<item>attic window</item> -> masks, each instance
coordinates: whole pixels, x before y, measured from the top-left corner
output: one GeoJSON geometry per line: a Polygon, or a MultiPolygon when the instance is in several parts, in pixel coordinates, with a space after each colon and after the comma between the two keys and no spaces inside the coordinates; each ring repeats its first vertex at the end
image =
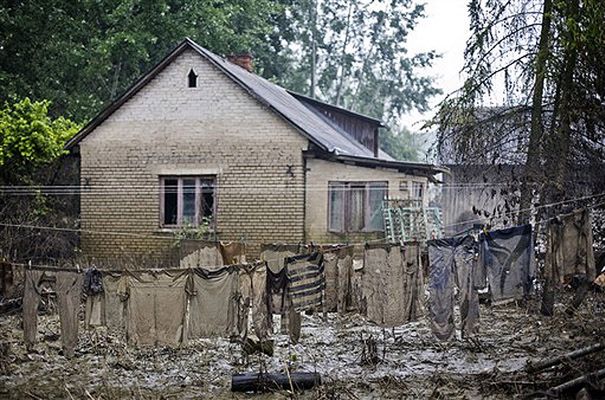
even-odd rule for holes
{"type": "Polygon", "coordinates": [[[197,87],[197,76],[193,69],[191,69],[188,75],[188,86],[189,88],[193,88],[197,87]]]}

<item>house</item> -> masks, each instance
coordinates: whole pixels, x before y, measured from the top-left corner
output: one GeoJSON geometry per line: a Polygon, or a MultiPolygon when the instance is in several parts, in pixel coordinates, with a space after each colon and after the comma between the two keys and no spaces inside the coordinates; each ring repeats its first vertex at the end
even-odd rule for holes
{"type": "Polygon", "coordinates": [[[385,196],[416,197],[424,200],[426,183],[442,169],[431,165],[398,161],[379,150],[379,129],[385,126],[380,121],[288,91],[252,73],[249,57],[234,57],[229,61],[186,39],[118,99],[91,121],[67,145],[67,149],[80,155],[82,251],[88,256],[109,257],[119,254],[146,254],[165,250],[174,243],[174,234],[185,227],[211,230],[220,241],[244,240],[251,255],[257,254],[261,243],[282,242],[336,242],[360,240],[383,235],[381,203],[385,196]]]}

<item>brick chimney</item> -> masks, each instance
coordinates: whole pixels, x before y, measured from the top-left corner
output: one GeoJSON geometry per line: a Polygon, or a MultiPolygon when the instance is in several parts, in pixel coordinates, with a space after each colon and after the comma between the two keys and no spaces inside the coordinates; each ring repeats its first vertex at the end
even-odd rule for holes
{"type": "Polygon", "coordinates": [[[253,57],[251,53],[245,52],[247,53],[241,53],[228,55],[227,58],[228,61],[241,67],[245,69],[249,72],[253,72],[253,67],[252,60],[253,62],[253,57]]]}

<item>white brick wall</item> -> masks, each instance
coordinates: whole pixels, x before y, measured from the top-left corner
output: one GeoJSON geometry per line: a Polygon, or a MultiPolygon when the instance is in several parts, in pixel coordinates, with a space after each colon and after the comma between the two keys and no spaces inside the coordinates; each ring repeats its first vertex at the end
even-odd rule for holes
{"type": "MultiPolygon", "coordinates": [[[[328,181],[358,182],[375,181],[386,181],[388,185],[388,195],[392,198],[408,198],[411,188],[411,181],[424,183],[426,192],[427,179],[423,177],[410,176],[395,170],[376,168],[368,168],[316,159],[308,159],[307,164],[307,184],[308,188],[306,198],[306,236],[308,240],[320,243],[336,243],[344,241],[357,242],[381,236],[376,234],[337,234],[328,232],[328,181]],[[400,184],[403,181],[407,183],[408,191],[400,191],[400,184]]],[[[426,194],[424,200],[426,205],[426,194]]]]}
{"type": "Polygon", "coordinates": [[[120,253],[138,254],[169,246],[172,242],[159,232],[159,174],[201,174],[216,172],[218,176],[217,206],[218,210],[217,228],[222,240],[236,240],[244,237],[254,252],[260,242],[281,241],[297,242],[303,239],[304,193],[302,189],[304,180],[302,150],[308,148],[308,141],[275,113],[267,109],[194,51],[188,49],[91,133],[80,143],[82,185],[89,184],[90,193],[83,192],[81,200],[82,229],[93,231],[129,233],[133,236],[106,234],[83,234],[82,244],[85,254],[100,257],[116,255],[120,253]],[[192,67],[198,75],[198,88],[188,88],[187,75],[192,67]],[[287,173],[288,164],[292,166],[294,177],[287,173]]]}

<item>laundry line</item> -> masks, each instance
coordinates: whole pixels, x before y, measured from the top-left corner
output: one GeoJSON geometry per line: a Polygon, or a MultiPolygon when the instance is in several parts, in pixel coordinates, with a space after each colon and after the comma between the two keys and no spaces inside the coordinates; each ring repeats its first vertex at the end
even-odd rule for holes
{"type": "MultiPolygon", "coordinates": [[[[169,237],[160,233],[156,235],[146,235],[129,232],[111,231],[100,231],[77,228],[70,228],[39,225],[18,224],[0,223],[0,226],[19,228],[37,230],[45,230],[80,233],[86,233],[110,236],[126,236],[135,238],[161,240],[168,240],[173,241],[178,240],[174,237],[169,237]]],[[[371,239],[361,242],[347,242],[342,244],[351,245],[356,245],[361,246],[367,243],[378,242],[386,240],[386,238],[381,238],[377,239],[371,239]]],[[[213,240],[197,239],[191,238],[193,239],[184,239],[188,241],[210,243],[219,243],[220,240],[213,240]]],[[[251,241],[243,240],[245,241],[236,241],[248,245],[261,244],[267,244],[267,242],[251,241]]],[[[281,244],[290,245],[297,245],[303,242],[290,243],[280,242],[281,244]]],[[[177,228],[173,233],[178,233],[179,229],[177,228]]]]}
{"type": "MultiPolygon", "coordinates": [[[[129,181],[127,187],[121,186],[119,182],[112,185],[83,185],[41,186],[0,186],[0,194],[18,196],[57,195],[102,194],[127,194],[131,193],[140,194],[147,194],[158,193],[163,187],[159,184],[133,184],[129,181]]],[[[315,192],[328,190],[330,186],[324,183],[299,185],[288,182],[283,183],[261,184],[224,184],[218,183],[207,188],[217,188],[233,190],[240,189],[247,192],[251,191],[259,193],[265,193],[277,190],[293,192],[315,192]]],[[[450,189],[451,188],[479,188],[502,187],[509,187],[511,183],[442,184],[435,184],[436,188],[450,189]]],[[[370,181],[364,180],[363,183],[380,183],[385,180],[370,181]]],[[[376,187],[376,190],[382,190],[382,187],[376,187]]],[[[413,182],[414,178],[407,181],[413,182]]]]}
{"type": "MultiPolygon", "coordinates": [[[[265,261],[256,261],[252,263],[245,263],[217,266],[218,270],[209,270],[208,267],[216,267],[214,266],[199,266],[167,268],[147,268],[143,269],[113,268],[105,268],[98,270],[104,273],[161,273],[165,272],[172,273],[183,272],[196,269],[201,269],[211,273],[215,273],[220,271],[232,269],[234,270],[242,268],[257,268],[264,265],[271,260],[265,261]]],[[[76,264],[76,267],[54,266],[45,264],[23,263],[18,263],[7,261],[1,263],[26,269],[43,271],[68,272],[84,273],[86,269],[95,265],[94,263],[90,263],[90,265],[85,268],[81,267],[80,264],[76,264]]]]}
{"type": "MultiPolygon", "coordinates": [[[[88,190],[96,188],[114,188],[124,183],[133,183],[129,181],[125,182],[115,181],[115,184],[85,184],[63,185],[0,185],[0,192],[4,191],[35,190],[53,189],[60,190],[88,190]]],[[[438,187],[449,187],[498,186],[511,186],[511,182],[503,181],[505,182],[444,182],[433,184],[438,187]]],[[[277,183],[257,184],[253,186],[270,188],[277,187],[282,187],[289,183],[277,183]]],[[[243,187],[247,188],[253,185],[241,184],[221,184],[217,183],[216,186],[227,187],[243,187]]],[[[137,188],[156,188],[160,186],[158,183],[139,184],[136,185],[137,188]]],[[[535,186],[542,185],[538,182],[518,182],[517,185],[526,185],[535,186]]],[[[307,183],[305,187],[325,187],[325,184],[319,184],[307,183]]],[[[414,181],[414,177],[409,176],[407,181],[414,181]]],[[[577,183],[577,180],[568,180],[564,181],[577,183]]],[[[198,177],[192,175],[192,179],[198,177]]],[[[181,178],[187,178],[186,175],[181,178]]],[[[366,179],[362,182],[368,182],[366,179]]]]}
{"type": "MultiPolygon", "coordinates": [[[[160,234],[156,235],[140,234],[130,232],[110,231],[100,231],[77,228],[71,228],[50,226],[38,225],[20,224],[0,223],[0,226],[10,227],[22,229],[45,230],[68,232],[85,233],[112,236],[121,236],[146,239],[175,241],[175,237],[168,237],[160,234]]],[[[491,218],[503,219],[506,216],[512,216],[522,212],[551,207],[558,205],[605,196],[605,192],[595,195],[579,197],[525,209],[508,212],[491,218]]],[[[443,228],[459,226],[474,222],[483,222],[486,218],[478,218],[456,223],[443,225],[443,228]]],[[[371,239],[361,242],[349,242],[346,244],[362,246],[367,243],[380,242],[388,240],[388,238],[371,239]]],[[[188,239],[186,240],[201,242],[216,243],[219,241],[212,241],[201,239],[188,239]]],[[[267,242],[244,241],[245,244],[264,244],[267,242]]],[[[598,207],[604,203],[588,206],[591,207],[598,207]]],[[[286,243],[285,244],[295,245],[299,243],[286,243]]]]}
{"type": "MultiPolygon", "coordinates": [[[[542,205],[524,209],[517,210],[505,213],[498,215],[499,216],[494,215],[491,219],[502,219],[508,216],[513,216],[523,212],[552,207],[555,206],[570,203],[577,201],[586,200],[605,196],[605,192],[595,195],[587,196],[575,198],[557,202],[549,203],[542,205]]],[[[452,227],[461,225],[465,225],[469,223],[478,222],[484,222],[485,220],[491,218],[476,218],[478,219],[473,219],[451,224],[443,225],[442,228],[452,227]]],[[[596,204],[584,206],[582,207],[589,208],[593,208],[598,207],[604,204],[605,202],[601,202],[596,204]]],[[[550,219],[541,220],[538,222],[542,223],[546,222],[550,219]]]]}
{"type": "MultiPolygon", "coordinates": [[[[283,258],[272,258],[274,259],[259,260],[249,263],[243,263],[215,266],[197,266],[169,268],[147,268],[143,269],[113,268],[104,268],[100,271],[107,273],[142,273],[149,272],[153,273],[170,272],[183,272],[198,268],[213,273],[226,269],[257,268],[273,262],[283,261],[283,258]],[[219,267],[219,269],[210,271],[207,267],[219,267]]],[[[85,271],[78,262],[75,267],[65,267],[42,264],[24,263],[19,263],[8,261],[2,261],[0,264],[7,264],[13,266],[44,271],[76,272],[80,273],[85,271]]],[[[324,254],[335,252],[352,247],[354,245],[346,244],[323,250],[314,250],[324,254]]],[[[280,243],[280,245],[300,245],[294,244],[280,243]]],[[[304,255],[304,253],[294,255],[297,256],[304,255]]],[[[89,264],[94,266],[94,261],[89,264]]],[[[314,246],[309,249],[313,250],[314,246]]]]}

